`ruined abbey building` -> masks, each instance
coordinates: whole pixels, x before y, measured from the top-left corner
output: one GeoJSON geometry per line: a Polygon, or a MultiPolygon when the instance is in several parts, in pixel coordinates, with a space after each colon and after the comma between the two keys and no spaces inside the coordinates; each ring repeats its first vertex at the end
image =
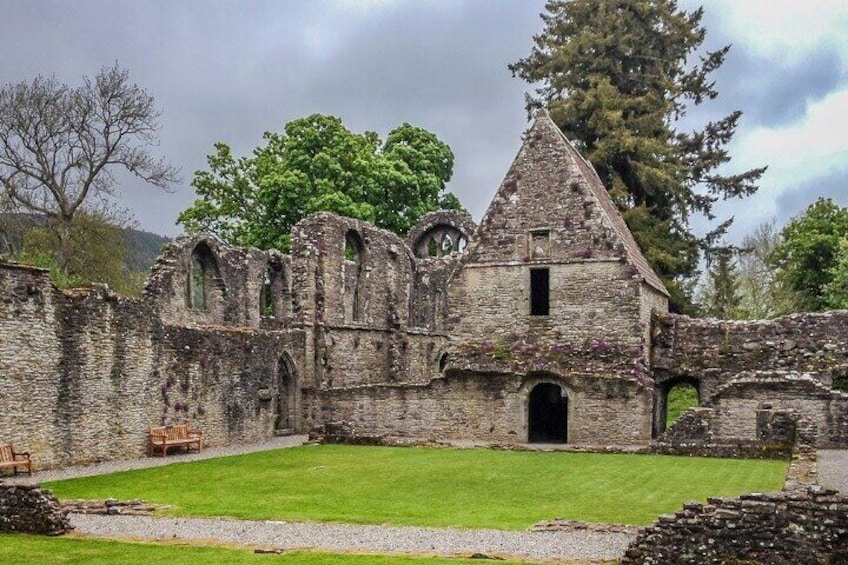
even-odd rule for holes
{"type": "Polygon", "coordinates": [[[122,298],[101,287],[63,292],[56,289],[43,269],[0,263],[0,438],[33,451],[41,468],[144,455],[149,426],[185,421],[203,429],[210,444],[246,443],[279,434],[320,430],[336,435],[396,439],[469,439],[508,443],[553,442],[593,446],[674,443],[681,445],[757,444],[788,436],[802,418],[820,446],[848,446],[848,397],[831,388],[848,371],[848,313],[801,315],[763,322],[720,322],[667,315],[667,291],[649,266],[591,165],[576,152],[547,115],[538,116],[479,226],[464,214],[444,211],[427,214],[405,240],[365,222],[324,213],[314,214],[294,226],[291,253],[229,247],[205,236],[182,236],[167,247],[150,273],[143,298],[122,298]],[[665,399],[672,386],[686,382],[698,387],[701,404],[665,431],[665,399]]]}

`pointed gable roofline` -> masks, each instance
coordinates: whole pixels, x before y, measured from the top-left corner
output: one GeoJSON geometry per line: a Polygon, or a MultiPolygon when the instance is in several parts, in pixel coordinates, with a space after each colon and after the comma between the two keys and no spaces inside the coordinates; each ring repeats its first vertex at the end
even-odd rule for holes
{"type": "Polygon", "coordinates": [[[593,165],[579,153],[552,119],[546,109],[541,109],[536,113],[532,129],[538,126],[543,120],[557,134],[563,148],[577,167],[614,231],[622,243],[628,262],[634,266],[645,283],[667,297],[671,296],[663,283],[645,258],[621,214],[603,184],[593,165]]]}

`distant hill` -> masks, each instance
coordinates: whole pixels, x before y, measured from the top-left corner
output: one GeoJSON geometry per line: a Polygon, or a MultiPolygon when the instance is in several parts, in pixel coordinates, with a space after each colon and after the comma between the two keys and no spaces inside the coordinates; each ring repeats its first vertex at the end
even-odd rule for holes
{"type": "MultiPolygon", "coordinates": [[[[150,232],[124,227],[121,231],[124,247],[124,263],[129,273],[142,273],[146,275],[152,267],[164,244],[170,242],[169,238],[150,232]]],[[[0,255],[8,254],[11,248],[20,248],[29,230],[44,224],[44,218],[38,215],[30,214],[0,214],[0,255]]]]}
{"type": "Polygon", "coordinates": [[[156,259],[161,253],[163,246],[172,239],[154,233],[128,228],[124,228],[122,231],[125,243],[125,247],[124,262],[130,272],[141,272],[148,273],[153,265],[156,259]]]}

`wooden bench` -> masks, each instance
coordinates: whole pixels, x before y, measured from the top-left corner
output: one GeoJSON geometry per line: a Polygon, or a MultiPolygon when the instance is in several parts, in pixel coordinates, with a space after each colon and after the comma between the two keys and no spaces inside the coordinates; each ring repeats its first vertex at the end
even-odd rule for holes
{"type": "Polygon", "coordinates": [[[18,472],[18,468],[26,468],[28,474],[31,476],[33,471],[31,456],[29,452],[16,452],[12,443],[0,445],[0,468],[11,468],[16,476],[18,472]]]}
{"type": "Polygon", "coordinates": [[[198,430],[193,430],[189,428],[187,424],[177,424],[169,426],[150,427],[149,438],[148,455],[153,456],[157,447],[161,452],[162,458],[166,455],[168,450],[175,447],[184,447],[187,451],[194,447],[199,453],[202,449],[202,432],[198,430]]]}

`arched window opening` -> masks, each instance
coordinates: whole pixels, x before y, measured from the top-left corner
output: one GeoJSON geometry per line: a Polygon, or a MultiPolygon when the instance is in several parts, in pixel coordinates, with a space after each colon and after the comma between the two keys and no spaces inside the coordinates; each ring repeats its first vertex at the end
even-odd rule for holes
{"type": "Polygon", "coordinates": [[[193,249],[187,266],[185,293],[185,303],[187,308],[198,311],[209,311],[214,309],[220,304],[226,293],[215,256],[207,243],[201,240],[193,249]]]}
{"type": "Polygon", "coordinates": [[[532,443],[567,443],[568,407],[568,395],[564,388],[552,383],[539,383],[530,391],[528,406],[528,441],[532,443]]]}
{"type": "Polygon", "coordinates": [[[439,245],[435,237],[430,237],[428,241],[428,257],[436,257],[440,256],[440,252],[439,245]]]}
{"type": "Polygon", "coordinates": [[[206,310],[206,268],[204,263],[196,249],[192,254],[191,261],[189,281],[189,306],[195,310],[206,310]]]}
{"type": "Polygon", "coordinates": [[[278,362],[277,375],[277,393],[275,403],[275,409],[274,432],[280,435],[291,433],[294,426],[292,415],[294,412],[294,399],[292,393],[294,389],[295,369],[292,361],[288,354],[283,354],[278,362]]]}
{"type": "Polygon", "coordinates": [[[262,288],[260,295],[260,308],[262,317],[276,317],[276,295],[275,288],[278,276],[278,272],[272,265],[268,265],[263,274],[262,288]]]}
{"type": "Polygon", "coordinates": [[[451,254],[453,252],[454,248],[453,240],[449,234],[445,233],[442,238],[440,248],[442,256],[446,256],[451,254]]]}
{"type": "Polygon", "coordinates": [[[364,246],[361,238],[355,230],[349,230],[345,236],[344,267],[345,318],[352,321],[360,321],[362,314],[361,297],[364,262],[363,258],[364,246]]]}
{"type": "Polygon", "coordinates": [[[467,234],[458,227],[447,224],[438,224],[431,227],[413,241],[412,248],[416,256],[420,258],[444,258],[464,251],[467,244],[467,234]]]}

